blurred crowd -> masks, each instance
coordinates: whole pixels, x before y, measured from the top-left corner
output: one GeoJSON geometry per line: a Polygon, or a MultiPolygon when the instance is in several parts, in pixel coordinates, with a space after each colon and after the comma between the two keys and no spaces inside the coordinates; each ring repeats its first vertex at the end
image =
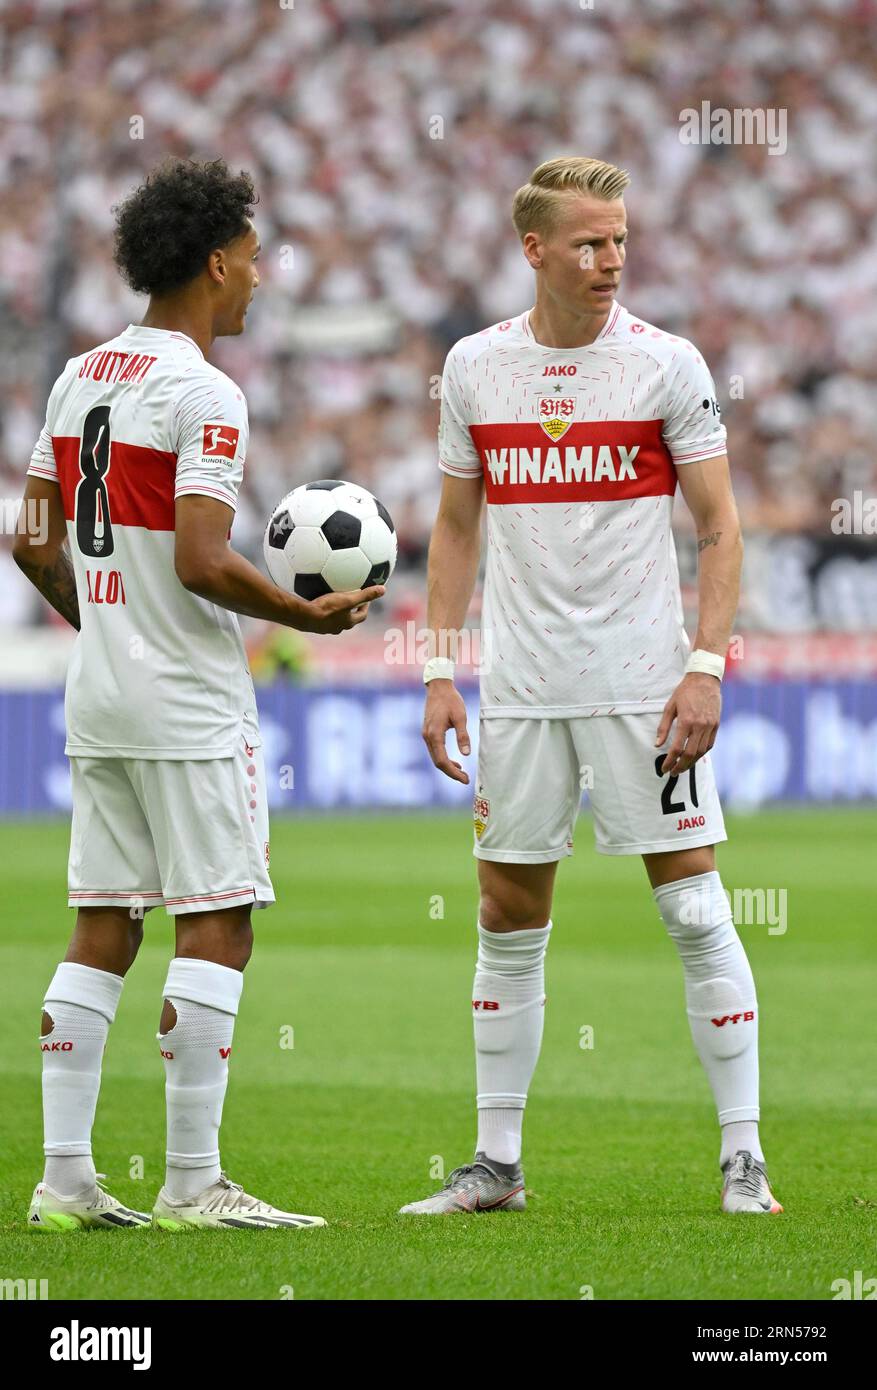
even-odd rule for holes
{"type": "MultiPolygon", "coordinates": [[[[254,174],[262,283],[242,338],[218,342],[213,360],[241,384],[248,398],[252,441],[234,543],[255,557],[268,511],[291,485],[317,477],[345,476],[375,490],[396,518],[401,544],[398,602],[419,590],[439,485],[435,441],[441,364],[453,341],[532,304],[532,277],[508,217],[512,195],[539,161],[563,153],[596,155],[628,169],[631,239],[620,299],[631,311],[697,343],[713,370],[726,425],[737,494],[746,530],[828,536],[832,499],[877,491],[877,160],[877,5],[874,0],[285,0],[10,0],[0,15],[0,495],[17,497],[52,381],[65,361],[140,319],[145,304],[125,288],[111,263],[112,208],[166,153],[224,158],[254,174]],[[715,108],[774,108],[787,112],[787,149],[772,155],[765,144],[682,143],[679,113],[707,101],[715,108]]],[[[13,570],[7,536],[0,551],[0,627],[33,622],[42,607],[13,570]]]]}

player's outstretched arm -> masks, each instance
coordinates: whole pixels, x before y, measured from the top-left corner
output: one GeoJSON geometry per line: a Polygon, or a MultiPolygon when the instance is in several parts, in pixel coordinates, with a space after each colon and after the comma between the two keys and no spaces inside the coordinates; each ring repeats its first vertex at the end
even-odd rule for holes
{"type": "MultiPolygon", "coordinates": [[[[694,648],[726,656],[738,603],[743,544],[726,455],[677,467],[681,491],[695,522],[698,541],[698,625],[694,648]]],[[[698,672],[685,675],[663,710],[655,745],[664,746],[675,719],[674,736],[661,769],[663,773],[681,774],[714,746],[721,715],[721,682],[714,676],[698,672]]]]}
{"type": "MultiPolygon", "coordinates": [[[[481,477],[461,479],[445,473],[439,509],[430,544],[428,571],[428,625],[431,654],[455,659],[458,634],[465,620],[477,577],[480,554],[483,481],[481,477]]],[[[467,784],[470,779],[459,763],[448,757],[445,741],[447,733],[453,727],[460,753],[467,756],[470,751],[465,705],[451,679],[435,679],[428,682],[423,728],[423,737],[434,765],[454,780],[467,784]]]]}
{"type": "Polygon", "coordinates": [[[331,593],[311,602],[305,601],[281,589],[228,544],[228,535],[233,517],[232,509],[226,503],[198,494],[187,494],[177,499],[175,506],[175,568],[177,576],[186,589],[202,598],[242,615],[272,621],[304,631],[335,635],[361,623],[367,615],[369,604],[386,591],[382,585],[345,593],[331,593]]]}
{"type": "Polygon", "coordinates": [[[66,523],[59,483],[31,475],[27,480],[12,556],[26,576],[59,614],[78,631],[80,627],[80,615],[75,576],[68,546],[66,523]]]}

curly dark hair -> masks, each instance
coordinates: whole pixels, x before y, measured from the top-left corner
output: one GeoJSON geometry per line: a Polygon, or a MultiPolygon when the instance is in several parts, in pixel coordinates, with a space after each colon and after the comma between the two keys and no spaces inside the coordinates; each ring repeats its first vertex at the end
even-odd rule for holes
{"type": "Polygon", "coordinates": [[[161,296],[182,288],[202,271],[209,253],[228,244],[247,231],[246,221],[258,199],[251,176],[243,170],[234,176],[223,159],[206,162],[170,157],[157,166],[142,184],[121,203],[113,207],[116,221],[114,260],[123,278],[135,292],[161,296]]]}

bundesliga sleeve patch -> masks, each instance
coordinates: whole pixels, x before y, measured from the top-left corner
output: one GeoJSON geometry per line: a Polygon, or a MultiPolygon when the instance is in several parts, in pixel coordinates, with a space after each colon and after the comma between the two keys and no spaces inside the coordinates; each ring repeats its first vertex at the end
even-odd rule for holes
{"type": "Polygon", "coordinates": [[[205,424],[203,429],[202,456],[209,457],[223,457],[233,461],[236,454],[239,436],[239,429],[225,424],[205,424]]]}

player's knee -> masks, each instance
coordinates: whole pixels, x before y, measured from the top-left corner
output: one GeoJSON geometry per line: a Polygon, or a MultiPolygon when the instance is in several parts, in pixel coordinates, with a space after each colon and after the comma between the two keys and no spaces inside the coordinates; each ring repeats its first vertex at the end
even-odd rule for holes
{"type": "Polygon", "coordinates": [[[208,960],[232,969],[243,971],[251,956],[253,947],[253,932],[248,909],[227,909],[222,912],[202,915],[194,915],[192,919],[178,918],[176,925],[176,957],[208,960]]]}
{"type": "Polygon", "coordinates": [[[486,931],[501,932],[517,931],[545,927],[551,911],[536,896],[517,892],[508,894],[482,890],[479,909],[479,923],[486,931]]]}
{"type": "Polygon", "coordinates": [[[718,875],[712,872],[674,881],[656,888],[653,894],[662,919],[669,934],[683,954],[723,947],[736,936],[730,906],[718,875]]]}
{"type": "Polygon", "coordinates": [[[254,938],[252,926],[248,916],[245,922],[235,925],[229,946],[231,968],[243,971],[250,959],[252,954],[254,938]]]}

